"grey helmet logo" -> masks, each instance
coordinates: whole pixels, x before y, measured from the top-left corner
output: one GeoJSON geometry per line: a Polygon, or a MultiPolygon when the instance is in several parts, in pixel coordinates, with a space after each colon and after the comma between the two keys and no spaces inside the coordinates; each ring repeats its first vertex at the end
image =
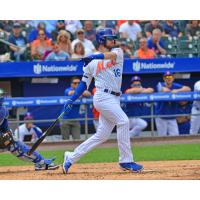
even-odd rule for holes
{"type": "Polygon", "coordinates": [[[35,74],[41,74],[42,70],[42,67],[39,63],[33,66],[33,70],[35,74]]]}
{"type": "Polygon", "coordinates": [[[140,71],[141,67],[141,65],[139,61],[135,61],[137,62],[133,62],[132,67],[133,65],[133,71],[137,72],[140,71]]]}

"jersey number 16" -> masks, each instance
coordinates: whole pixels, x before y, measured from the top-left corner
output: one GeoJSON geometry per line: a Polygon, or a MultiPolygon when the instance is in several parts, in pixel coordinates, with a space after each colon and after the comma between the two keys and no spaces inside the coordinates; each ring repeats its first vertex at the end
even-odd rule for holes
{"type": "Polygon", "coordinates": [[[120,77],[121,75],[120,69],[118,68],[113,70],[114,72],[115,77],[120,77]]]}

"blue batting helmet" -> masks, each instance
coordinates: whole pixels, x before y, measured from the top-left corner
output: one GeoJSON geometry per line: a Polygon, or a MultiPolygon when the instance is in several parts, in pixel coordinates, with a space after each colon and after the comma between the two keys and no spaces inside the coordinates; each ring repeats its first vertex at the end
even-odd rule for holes
{"type": "Polygon", "coordinates": [[[105,44],[106,40],[106,38],[110,37],[109,38],[117,39],[117,36],[112,32],[114,31],[110,28],[102,28],[104,29],[99,29],[96,34],[96,39],[97,43],[101,44],[105,44]]]}

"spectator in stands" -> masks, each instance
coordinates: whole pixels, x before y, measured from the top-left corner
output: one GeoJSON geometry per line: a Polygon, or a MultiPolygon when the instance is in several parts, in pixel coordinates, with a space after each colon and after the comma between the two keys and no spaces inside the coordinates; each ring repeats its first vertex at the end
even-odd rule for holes
{"type": "Polygon", "coordinates": [[[51,39],[51,35],[50,33],[46,31],[46,24],[44,22],[40,22],[39,24],[38,22],[37,28],[34,28],[30,33],[28,36],[28,42],[30,43],[37,39],[40,31],[43,31],[45,34],[46,38],[51,39]]]}
{"type": "Polygon", "coordinates": [[[85,49],[82,43],[80,42],[79,42],[75,44],[74,48],[74,52],[71,57],[75,59],[81,58],[85,57],[85,49]]]}
{"type": "Polygon", "coordinates": [[[189,134],[190,130],[190,121],[191,115],[190,117],[192,107],[190,102],[188,101],[181,101],[179,102],[178,103],[177,110],[177,114],[188,114],[188,116],[180,116],[176,117],[176,118],[178,125],[179,133],[180,135],[185,134],[189,134]]]}
{"type": "Polygon", "coordinates": [[[118,30],[117,20],[106,20],[106,26],[107,28],[111,28],[116,31],[118,30]]]}
{"type": "Polygon", "coordinates": [[[178,26],[178,24],[177,26],[173,20],[166,20],[166,21],[163,25],[164,32],[164,36],[169,37],[175,37],[177,38],[182,36],[183,34],[180,30],[178,26]]]}
{"type": "Polygon", "coordinates": [[[85,31],[82,29],[78,29],[76,33],[77,39],[75,39],[72,43],[72,49],[74,52],[74,47],[76,43],[81,42],[83,45],[85,49],[85,55],[88,56],[92,54],[92,53],[96,51],[94,44],[89,40],[85,38],[85,31]]]}
{"type": "Polygon", "coordinates": [[[154,29],[159,29],[162,33],[163,31],[162,23],[161,25],[159,22],[159,20],[151,20],[150,22],[145,24],[144,29],[145,33],[147,38],[150,38],[152,35],[152,33],[154,29]]]}
{"type": "Polygon", "coordinates": [[[186,36],[188,36],[189,39],[192,39],[192,37],[199,37],[200,35],[200,25],[199,20],[191,20],[190,23],[189,22],[186,26],[185,32],[186,36]]]}
{"type": "Polygon", "coordinates": [[[60,30],[58,35],[57,38],[57,43],[59,46],[60,50],[61,50],[67,53],[71,56],[72,52],[72,45],[70,39],[70,34],[65,30],[60,30]]]}
{"type": "MultiPolygon", "coordinates": [[[[63,117],[60,122],[61,126],[60,125],[61,131],[61,133],[64,140],[69,140],[70,138],[70,134],[71,134],[73,139],[80,139],[80,122],[78,121],[72,120],[78,117],[77,116],[79,113],[80,105],[74,105],[70,113],[63,116],[63,117]]],[[[69,96],[73,95],[75,90],[80,82],[80,79],[77,77],[72,77],[71,82],[71,86],[65,90],[64,94],[65,96],[69,96]]],[[[91,93],[90,92],[86,90],[83,94],[82,97],[90,97],[91,95],[91,93]]]]}
{"type": "Polygon", "coordinates": [[[44,30],[39,30],[38,35],[38,39],[34,40],[31,44],[31,55],[33,60],[43,60],[46,55],[45,54],[46,52],[50,52],[52,49],[52,44],[51,40],[47,37],[46,36],[44,30]]]}
{"type": "Polygon", "coordinates": [[[127,41],[123,39],[124,40],[121,40],[119,44],[124,53],[124,58],[134,58],[133,53],[131,50],[131,47],[130,49],[129,45],[127,41]]]}
{"type": "Polygon", "coordinates": [[[55,28],[51,33],[53,41],[57,41],[57,36],[58,36],[60,31],[63,30],[67,31],[69,33],[70,35],[70,39],[72,42],[73,35],[71,34],[72,33],[66,30],[65,25],[65,21],[63,20],[58,20],[56,24],[56,27],[55,28]]]}
{"type": "Polygon", "coordinates": [[[162,56],[166,55],[166,51],[164,47],[164,44],[161,38],[161,33],[160,29],[154,29],[152,33],[151,39],[150,37],[147,42],[147,47],[150,49],[154,50],[154,52],[155,52],[157,56],[162,56]]]}
{"type": "Polygon", "coordinates": [[[81,20],[65,20],[65,24],[66,30],[70,32],[70,33],[74,35],[75,34],[77,30],[84,28],[83,27],[80,21],[81,20]]]}
{"type": "Polygon", "coordinates": [[[25,61],[26,59],[26,48],[28,47],[26,38],[22,35],[22,31],[21,26],[19,23],[14,23],[13,26],[12,32],[7,40],[11,43],[15,45],[15,46],[11,45],[9,46],[11,53],[11,59],[15,61],[25,61]],[[15,47],[16,45],[18,47],[15,47]]]}
{"type": "Polygon", "coordinates": [[[133,42],[137,40],[137,39],[142,37],[142,33],[141,35],[142,30],[139,24],[135,22],[133,21],[135,20],[128,20],[128,21],[122,24],[119,28],[120,38],[126,38],[126,39],[128,38],[132,40],[133,42]]]}
{"type": "Polygon", "coordinates": [[[26,113],[24,117],[24,121],[28,121],[24,123],[17,128],[14,132],[15,137],[19,139],[19,141],[23,142],[26,141],[30,141],[34,142],[35,141],[43,135],[41,134],[43,134],[41,129],[33,124],[34,123],[29,121],[33,120],[33,118],[32,114],[28,112],[29,113],[26,113]]]}
{"type": "Polygon", "coordinates": [[[0,23],[0,32],[3,32],[6,36],[7,38],[9,36],[12,30],[13,26],[13,21],[11,20],[1,20],[0,23]]]}
{"type": "Polygon", "coordinates": [[[66,52],[60,49],[59,45],[58,44],[54,44],[53,49],[53,51],[49,53],[45,59],[47,61],[64,61],[69,59],[70,57],[70,55],[66,52]]]}
{"type": "Polygon", "coordinates": [[[94,25],[92,20],[86,20],[84,23],[85,37],[85,38],[89,40],[95,44],[96,40],[96,32],[94,28],[94,25]]]}
{"type": "MultiPolygon", "coordinates": [[[[127,103],[126,106],[126,112],[128,116],[132,116],[129,118],[130,130],[130,135],[131,137],[138,136],[140,135],[141,131],[145,129],[147,127],[147,123],[144,119],[134,116],[138,116],[143,114],[145,107],[144,103],[127,103]]],[[[134,94],[149,93],[153,93],[155,89],[148,87],[149,88],[145,88],[142,86],[141,79],[139,76],[133,76],[131,80],[131,88],[128,89],[124,92],[127,94],[134,94]]]]}
{"type": "Polygon", "coordinates": [[[140,48],[136,51],[134,56],[135,58],[144,59],[149,59],[157,57],[157,56],[154,50],[151,49],[147,47],[147,39],[143,37],[144,38],[142,38],[139,40],[140,48]]]}
{"type": "MultiPolygon", "coordinates": [[[[10,53],[7,52],[9,52],[9,48],[8,45],[4,44],[5,43],[0,42],[0,62],[9,61],[10,61],[10,53]]],[[[0,23],[0,39],[6,40],[7,36],[4,30],[3,29],[3,24],[0,23]]]]}
{"type": "MultiPolygon", "coordinates": [[[[159,117],[155,119],[157,130],[159,136],[163,136],[170,135],[175,136],[179,135],[178,127],[176,119],[177,118],[173,116],[169,116],[167,117],[159,117]]],[[[164,82],[159,82],[157,86],[157,92],[169,92],[173,93],[186,92],[190,91],[191,89],[187,86],[182,85],[174,82],[174,76],[171,72],[167,71],[164,75],[163,78],[164,82]]],[[[177,114],[177,109],[178,103],[174,101],[171,101],[167,102],[157,102],[155,109],[155,114],[158,115],[172,115],[177,114]]]]}

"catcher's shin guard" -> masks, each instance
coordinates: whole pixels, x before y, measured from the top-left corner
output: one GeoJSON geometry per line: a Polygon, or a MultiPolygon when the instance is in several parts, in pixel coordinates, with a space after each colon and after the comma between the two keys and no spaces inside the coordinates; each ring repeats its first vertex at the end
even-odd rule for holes
{"type": "Polygon", "coordinates": [[[14,141],[14,143],[10,146],[9,150],[12,154],[21,159],[25,161],[34,162],[32,163],[37,163],[41,161],[41,160],[45,160],[42,155],[40,155],[37,151],[33,152],[33,154],[29,156],[27,153],[29,152],[30,148],[30,147],[23,143],[19,141],[14,141]]]}

